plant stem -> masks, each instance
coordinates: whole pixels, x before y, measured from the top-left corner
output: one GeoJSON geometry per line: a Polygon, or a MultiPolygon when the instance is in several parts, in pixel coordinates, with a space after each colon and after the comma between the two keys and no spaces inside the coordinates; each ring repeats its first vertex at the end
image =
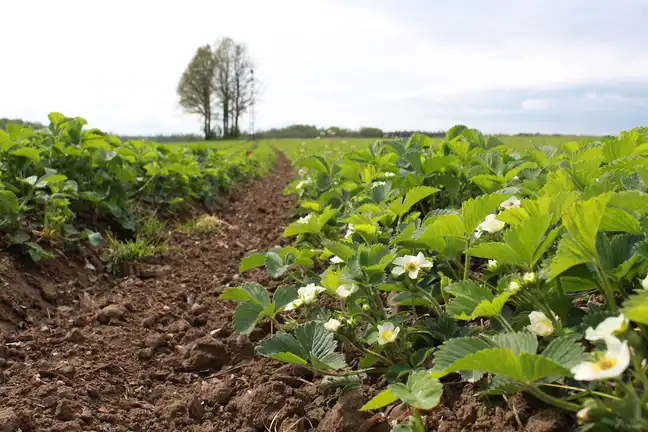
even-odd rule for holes
{"type": "Polygon", "coordinates": [[[419,288],[415,281],[412,285],[416,291],[426,298],[432,305],[432,307],[437,315],[437,316],[441,316],[443,313],[442,307],[441,306],[433,295],[432,295],[423,289],[419,288]]]}
{"type": "Polygon", "coordinates": [[[448,259],[444,259],[455,280],[458,280],[459,278],[458,274],[457,273],[453,267],[451,263],[448,259]]]}
{"type": "Polygon", "coordinates": [[[389,365],[393,365],[394,363],[386,357],[373,351],[363,347],[357,345],[344,335],[339,334],[337,335],[353,348],[360,352],[363,352],[370,355],[382,360],[389,365]]]}
{"type": "Polygon", "coordinates": [[[416,408],[411,407],[413,414],[413,416],[417,424],[417,428],[424,430],[424,425],[421,417],[420,410],[416,408]]]}
{"type": "Polygon", "coordinates": [[[337,373],[337,372],[324,371],[315,369],[311,369],[314,373],[318,373],[324,375],[340,377],[347,376],[356,375],[367,372],[371,372],[379,369],[377,368],[367,368],[365,369],[361,369],[353,371],[337,373]]]}
{"type": "Polygon", "coordinates": [[[515,332],[515,331],[508,321],[500,314],[501,315],[495,315],[495,317],[500,324],[505,328],[507,332],[515,332]]]}
{"type": "Polygon", "coordinates": [[[592,391],[580,388],[564,385],[545,383],[539,383],[539,385],[544,386],[559,388],[581,392],[586,392],[586,393],[615,400],[621,400],[620,398],[604,393],[596,391],[592,391]]]}
{"type": "MultiPolygon", "coordinates": [[[[565,305],[569,305],[569,303],[571,303],[568,299],[564,291],[560,278],[559,276],[556,280],[556,285],[559,295],[561,299],[561,304],[565,305]]],[[[561,311],[561,319],[564,323],[565,322],[567,321],[567,317],[564,313],[565,309],[561,308],[560,313],[561,311]]]]}
{"type": "Polygon", "coordinates": [[[605,297],[609,307],[612,313],[617,313],[617,307],[614,298],[613,290],[609,283],[603,271],[601,271],[599,264],[595,265],[596,272],[601,282],[602,288],[603,293],[605,297]]]}
{"type": "Polygon", "coordinates": [[[283,331],[283,325],[279,323],[276,319],[277,318],[272,317],[271,320],[271,324],[273,324],[277,331],[283,331]]]}
{"type": "Polygon", "coordinates": [[[524,389],[537,398],[545,402],[556,406],[563,409],[570,411],[579,411],[581,408],[581,406],[576,404],[565,401],[559,398],[554,397],[548,394],[536,387],[532,385],[525,385],[524,389]]]}
{"type": "MultiPolygon", "coordinates": [[[[466,249],[465,255],[464,270],[463,279],[464,281],[468,279],[470,262],[470,255],[466,249]]],[[[468,247],[470,246],[469,244],[468,247]]]]}

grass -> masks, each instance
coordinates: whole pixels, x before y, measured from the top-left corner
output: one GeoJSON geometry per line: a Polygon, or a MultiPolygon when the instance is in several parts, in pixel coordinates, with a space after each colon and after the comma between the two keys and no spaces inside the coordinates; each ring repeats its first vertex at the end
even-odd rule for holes
{"type": "MultiPolygon", "coordinates": [[[[320,139],[303,139],[299,138],[291,139],[280,139],[260,140],[280,150],[293,160],[303,155],[320,154],[325,157],[333,154],[337,155],[349,152],[351,150],[365,148],[377,140],[373,138],[339,138],[324,137],[320,139]]],[[[531,145],[546,146],[558,146],[571,141],[590,141],[597,137],[570,135],[523,135],[519,136],[501,135],[499,137],[506,146],[515,151],[522,151],[531,145]]],[[[184,143],[171,143],[171,145],[183,145],[194,148],[211,147],[226,150],[242,150],[251,149],[253,142],[243,140],[229,140],[227,141],[208,141],[184,143]]],[[[434,138],[435,141],[441,141],[441,138],[434,138]]]]}

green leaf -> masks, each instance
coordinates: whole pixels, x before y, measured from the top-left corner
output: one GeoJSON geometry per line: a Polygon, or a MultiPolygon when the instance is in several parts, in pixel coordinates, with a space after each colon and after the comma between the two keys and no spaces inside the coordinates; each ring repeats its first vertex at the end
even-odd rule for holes
{"type": "Polygon", "coordinates": [[[250,269],[261,267],[265,264],[265,254],[261,253],[254,253],[244,258],[240,263],[239,268],[239,272],[243,273],[244,272],[250,269]]]}
{"type": "Polygon", "coordinates": [[[455,125],[446,132],[446,137],[444,138],[448,141],[451,141],[460,136],[467,128],[468,130],[467,126],[463,125],[455,125]]]}
{"type": "Polygon", "coordinates": [[[648,325],[648,291],[641,291],[625,300],[623,307],[623,312],[628,319],[640,324],[648,325]]]}
{"type": "Polygon", "coordinates": [[[632,211],[640,212],[642,214],[648,214],[648,194],[635,190],[626,191],[615,193],[610,200],[610,205],[632,211]]]}
{"type": "Polygon", "coordinates": [[[442,372],[460,359],[468,355],[485,349],[492,348],[493,345],[489,342],[483,339],[475,337],[462,337],[451,339],[443,343],[436,351],[434,355],[434,365],[433,372],[441,374],[437,376],[439,377],[446,374],[442,372]]]}
{"type": "Polygon", "coordinates": [[[448,368],[443,372],[448,373],[464,370],[474,370],[501,375],[522,383],[528,384],[548,377],[571,376],[570,370],[551,360],[541,355],[528,353],[523,353],[517,356],[511,349],[499,348],[490,348],[469,355],[456,361],[451,367],[448,368]]]}
{"type": "Polygon", "coordinates": [[[472,320],[481,317],[488,317],[500,315],[504,306],[511,296],[513,294],[509,292],[505,292],[498,295],[492,300],[484,300],[480,302],[471,314],[462,314],[456,317],[457,319],[466,320],[472,320]]]}
{"type": "Polygon", "coordinates": [[[18,145],[16,142],[14,142],[6,132],[0,129],[0,147],[3,151],[7,151],[14,147],[18,145]]]}
{"type": "Polygon", "coordinates": [[[29,147],[21,147],[11,152],[12,155],[25,157],[37,163],[41,161],[40,153],[36,149],[29,147]]]}
{"type": "Polygon", "coordinates": [[[543,356],[566,368],[571,368],[579,364],[587,359],[587,355],[583,346],[575,340],[575,336],[563,336],[552,340],[542,353],[543,356]]]}
{"type": "Polygon", "coordinates": [[[304,359],[308,359],[308,351],[299,343],[295,337],[286,333],[280,332],[273,334],[270,338],[263,341],[257,346],[256,350],[259,354],[270,357],[277,354],[284,353],[291,353],[297,357],[304,359]]]}
{"type": "Polygon", "coordinates": [[[298,160],[295,163],[300,166],[313,169],[322,173],[328,175],[330,174],[330,170],[327,161],[323,157],[312,155],[314,156],[305,157],[298,160]]]}
{"type": "Polygon", "coordinates": [[[244,283],[243,288],[250,296],[250,300],[264,307],[268,306],[270,303],[270,299],[269,294],[265,287],[257,283],[252,282],[250,283],[244,283]]]}
{"type": "Polygon", "coordinates": [[[589,200],[574,203],[570,209],[566,211],[563,217],[563,223],[567,230],[560,241],[557,252],[550,265],[549,272],[549,277],[554,278],[570,268],[583,263],[596,262],[598,257],[596,245],[596,237],[606,206],[612,194],[606,193],[589,200]]]}
{"type": "Polygon", "coordinates": [[[237,333],[246,335],[251,333],[264,310],[264,307],[259,304],[252,301],[246,301],[239,304],[236,309],[233,317],[234,323],[234,329],[237,333]]]}
{"type": "Polygon", "coordinates": [[[528,332],[518,332],[514,333],[504,333],[493,335],[493,341],[497,347],[510,349],[516,354],[520,354],[525,352],[535,354],[538,347],[538,342],[536,336],[528,332]]]}
{"type": "Polygon", "coordinates": [[[14,215],[18,214],[19,210],[19,205],[17,197],[14,193],[8,190],[0,190],[0,214],[7,215],[14,215]]]}
{"type": "Polygon", "coordinates": [[[609,207],[605,209],[600,225],[600,229],[604,231],[624,232],[634,234],[641,234],[642,230],[639,221],[634,217],[625,211],[617,208],[609,207]]]}
{"type": "Polygon", "coordinates": [[[247,301],[251,299],[250,295],[247,291],[240,287],[225,287],[222,293],[219,297],[220,300],[228,300],[241,302],[242,301],[247,301]]]}
{"type": "Polygon", "coordinates": [[[276,360],[286,363],[296,364],[301,365],[308,365],[307,361],[300,357],[290,352],[281,352],[283,353],[272,354],[270,357],[276,360]]]}
{"type": "Polygon", "coordinates": [[[88,231],[87,233],[86,231],[88,241],[93,247],[97,247],[101,245],[103,239],[101,233],[97,232],[88,231]]]}
{"type": "Polygon", "coordinates": [[[439,192],[439,189],[433,187],[427,186],[418,186],[409,190],[406,194],[402,202],[403,203],[397,202],[393,204],[397,204],[393,210],[400,216],[401,216],[408,212],[414,204],[431,195],[439,192]]]}
{"type": "Polygon", "coordinates": [[[447,305],[447,311],[455,316],[460,315],[471,314],[481,301],[486,300],[491,300],[495,297],[490,290],[484,286],[468,280],[454,283],[446,287],[445,291],[454,297],[447,305]]]}
{"type": "Polygon", "coordinates": [[[508,244],[496,242],[485,242],[469,249],[468,253],[474,257],[490,259],[494,259],[501,263],[519,265],[523,263],[522,259],[518,255],[516,251],[510,246],[508,244]]]}
{"type": "Polygon", "coordinates": [[[284,260],[275,252],[266,252],[264,260],[265,266],[267,270],[271,277],[275,278],[279,278],[288,271],[288,266],[284,265],[284,260]]]}
{"type": "Polygon", "coordinates": [[[354,253],[354,249],[346,243],[342,242],[337,242],[329,240],[325,240],[323,244],[325,248],[332,252],[332,253],[345,261],[347,261],[352,257],[354,253]]]}
{"type": "Polygon", "coordinates": [[[335,209],[330,208],[326,208],[322,213],[321,215],[317,216],[317,225],[320,231],[325,226],[327,222],[331,219],[337,214],[337,210],[335,209]]]}
{"type": "Polygon", "coordinates": [[[447,311],[452,314],[456,319],[467,320],[471,320],[480,317],[485,317],[499,315],[504,305],[512,294],[507,292],[494,296],[492,292],[487,288],[472,281],[463,281],[452,284],[444,290],[453,296],[447,306],[447,311]]]}
{"type": "Polygon", "coordinates": [[[546,232],[550,225],[551,220],[551,216],[546,214],[535,214],[509,229],[504,235],[504,242],[510,246],[516,253],[520,262],[532,267],[535,263],[536,251],[542,243],[546,232]]]}
{"type": "Polygon", "coordinates": [[[277,312],[282,310],[286,305],[298,298],[298,292],[296,287],[291,285],[280,285],[275,291],[273,297],[273,301],[275,309],[277,312]]]}
{"type": "Polygon", "coordinates": [[[462,207],[462,216],[464,228],[466,233],[472,233],[483,222],[487,215],[491,213],[498,208],[501,203],[509,197],[503,194],[491,194],[489,195],[485,195],[472,199],[463,202],[462,207]]]}
{"type": "Polygon", "coordinates": [[[30,241],[31,237],[29,234],[24,231],[20,230],[12,233],[9,237],[10,241],[14,244],[23,244],[30,241]]]}
{"type": "Polygon", "coordinates": [[[390,389],[386,389],[381,392],[374,397],[364,405],[360,409],[360,411],[365,411],[378,409],[391,404],[398,400],[398,398],[390,389]]]}
{"type": "Polygon", "coordinates": [[[428,410],[437,406],[443,393],[443,386],[437,378],[431,377],[429,372],[425,370],[420,370],[411,373],[408,378],[407,384],[397,383],[389,385],[388,389],[401,400],[414,408],[428,410]]]}
{"type": "Polygon", "coordinates": [[[309,352],[309,358],[311,363],[316,369],[325,370],[333,369],[334,370],[345,367],[346,363],[342,354],[335,351],[337,346],[337,342],[331,332],[326,331],[322,323],[312,321],[305,324],[297,326],[294,331],[295,337],[303,348],[309,352]]]}

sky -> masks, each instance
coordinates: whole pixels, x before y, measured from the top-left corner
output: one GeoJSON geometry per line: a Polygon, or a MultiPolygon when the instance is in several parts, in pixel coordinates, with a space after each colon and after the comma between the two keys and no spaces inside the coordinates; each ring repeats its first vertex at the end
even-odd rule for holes
{"type": "Polygon", "coordinates": [[[347,127],[375,126],[388,130],[446,130],[459,122],[487,133],[538,132],[576,134],[612,134],[648,123],[648,0],[188,0],[179,1],[120,0],[20,0],[2,4],[0,79],[0,116],[45,122],[49,111],[87,118],[90,126],[119,134],[201,133],[201,118],[183,113],[176,92],[178,80],[198,47],[227,36],[247,46],[253,61],[260,91],[256,111],[256,129],[284,126],[297,123],[347,127]]]}

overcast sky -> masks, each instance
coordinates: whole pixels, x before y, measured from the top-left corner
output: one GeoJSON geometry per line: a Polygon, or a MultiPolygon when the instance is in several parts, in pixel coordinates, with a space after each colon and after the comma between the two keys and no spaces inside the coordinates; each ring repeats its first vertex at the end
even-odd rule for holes
{"type": "Polygon", "coordinates": [[[180,1],[110,0],[23,0],[2,2],[0,69],[0,117],[14,117],[45,122],[49,111],[84,117],[95,127],[122,134],[200,132],[200,118],[183,114],[177,103],[176,84],[197,47],[227,35],[247,45],[255,63],[261,91],[257,112],[257,127],[264,128],[300,123],[349,127],[376,126],[386,129],[445,129],[460,122],[487,132],[548,132],[605,134],[648,123],[648,0],[184,0],[180,1]]]}

